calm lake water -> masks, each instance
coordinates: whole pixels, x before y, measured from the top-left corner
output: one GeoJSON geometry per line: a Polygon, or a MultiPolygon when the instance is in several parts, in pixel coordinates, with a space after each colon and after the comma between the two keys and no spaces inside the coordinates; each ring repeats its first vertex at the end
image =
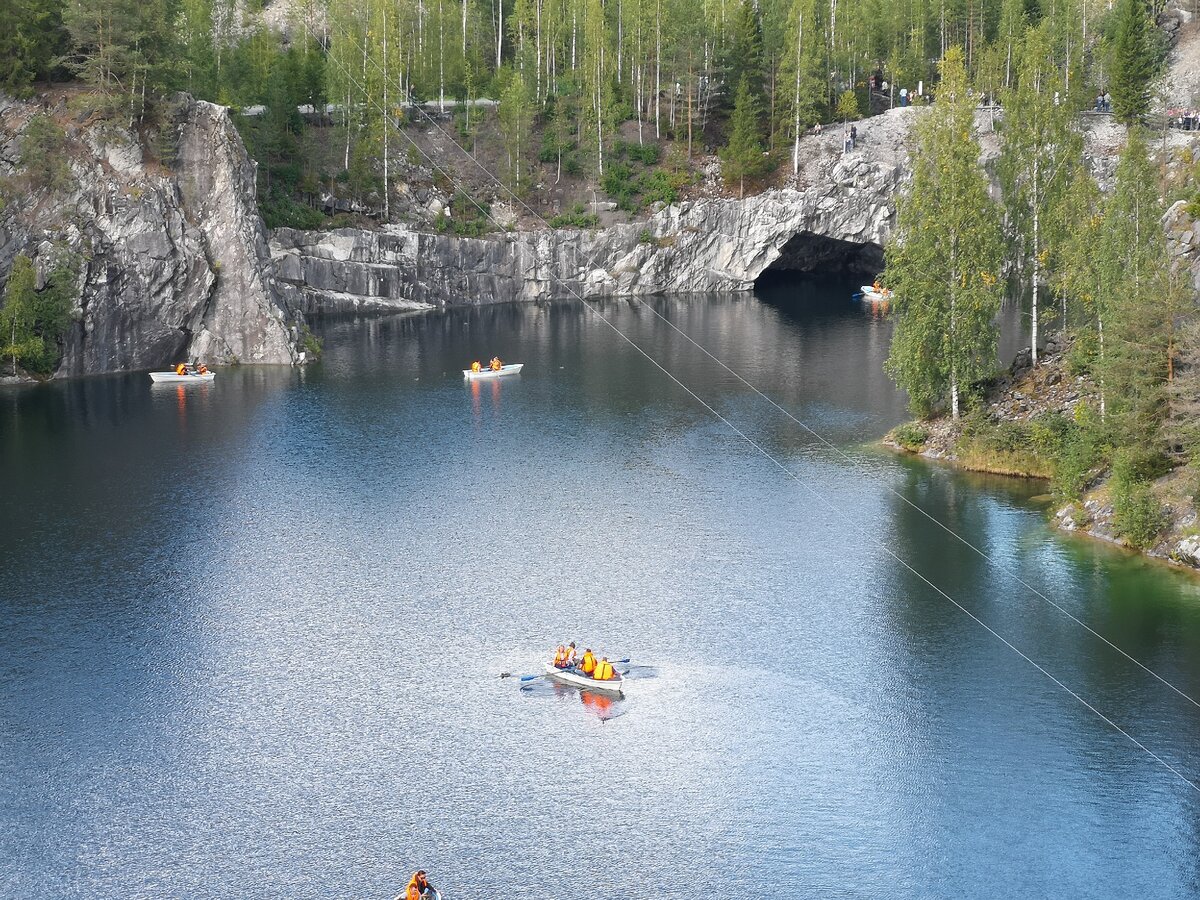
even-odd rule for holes
{"type": "Polygon", "coordinates": [[[907,500],[954,529],[1192,697],[1200,697],[1200,589],[1195,579],[1048,529],[1035,485],[965,475],[880,451],[872,442],[904,416],[904,404],[882,372],[890,325],[847,300],[848,285],[798,282],[752,296],[652,300],[654,308],[854,458],[848,463],[747,390],[637,303],[601,304],[616,324],[812,487],[813,495],[708,414],[578,303],[502,306],[324,325],[326,360],[308,371],[223,370],[211,386],[152,388],[143,374],[0,392],[0,895],[7,897],[392,897],[421,865],[450,900],[479,898],[906,897],[1193,897],[1200,891],[1200,794],[883,552],[887,546],[1189,780],[1200,780],[1200,711],[920,515],[907,500]],[[570,637],[638,664],[619,703],[498,675],[538,672],[548,646],[570,637]],[[493,353],[527,365],[519,379],[467,387],[458,370],[493,353]]]}

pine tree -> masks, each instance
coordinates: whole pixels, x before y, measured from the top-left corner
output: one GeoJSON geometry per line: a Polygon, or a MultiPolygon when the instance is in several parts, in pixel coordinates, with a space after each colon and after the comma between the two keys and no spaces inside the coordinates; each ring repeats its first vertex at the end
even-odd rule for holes
{"type": "Polygon", "coordinates": [[[737,90],[731,124],[731,134],[729,142],[720,155],[723,167],[723,174],[727,183],[739,182],[739,196],[744,196],[744,183],[747,176],[753,177],[761,173],[763,168],[763,152],[760,129],[761,114],[757,99],[749,84],[748,77],[743,75],[737,90]]]}
{"type": "Polygon", "coordinates": [[[1120,0],[1116,13],[1117,21],[1113,47],[1112,82],[1113,114],[1119,121],[1130,124],[1141,120],[1149,107],[1151,83],[1157,72],[1157,63],[1151,41],[1152,22],[1144,0],[1120,0]]]}
{"type": "Polygon", "coordinates": [[[979,145],[972,136],[973,102],[967,88],[963,52],[951,47],[941,64],[941,81],[936,104],[918,123],[911,188],[899,201],[896,240],[887,252],[886,283],[894,291],[896,326],[886,370],[907,393],[916,412],[927,415],[949,396],[951,414],[959,417],[962,393],[993,371],[997,344],[994,320],[1003,294],[998,276],[1004,255],[998,212],[989,196],[987,178],[978,165],[979,145]]]}

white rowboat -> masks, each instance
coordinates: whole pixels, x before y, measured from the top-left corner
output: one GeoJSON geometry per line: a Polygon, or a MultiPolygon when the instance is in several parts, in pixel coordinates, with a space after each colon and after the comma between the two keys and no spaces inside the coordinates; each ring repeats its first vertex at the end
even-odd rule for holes
{"type": "Polygon", "coordinates": [[[154,383],[181,383],[204,382],[212,382],[215,377],[215,372],[210,372],[203,374],[192,374],[180,375],[173,371],[167,372],[151,372],[150,376],[154,383]]]}
{"type": "Polygon", "coordinates": [[[612,680],[600,681],[584,674],[576,668],[564,669],[557,668],[551,663],[545,663],[546,674],[550,677],[574,686],[591,690],[620,694],[623,689],[623,678],[618,672],[612,680]]]}
{"type": "Polygon", "coordinates": [[[509,365],[504,365],[498,370],[493,370],[485,368],[478,372],[474,372],[470,370],[463,370],[464,377],[468,380],[474,380],[487,379],[519,374],[524,364],[511,364],[509,365]]]}
{"type": "Polygon", "coordinates": [[[873,286],[869,285],[865,285],[860,288],[863,300],[869,302],[887,302],[893,299],[891,291],[887,289],[880,291],[875,290],[873,286]]]}

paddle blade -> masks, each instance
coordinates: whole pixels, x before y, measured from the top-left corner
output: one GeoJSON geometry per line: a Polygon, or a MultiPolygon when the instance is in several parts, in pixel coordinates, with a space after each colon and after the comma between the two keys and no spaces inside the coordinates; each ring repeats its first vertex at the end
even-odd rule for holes
{"type": "Polygon", "coordinates": [[[530,681],[537,678],[544,677],[542,674],[533,674],[522,676],[520,679],[521,682],[525,682],[530,681]]]}

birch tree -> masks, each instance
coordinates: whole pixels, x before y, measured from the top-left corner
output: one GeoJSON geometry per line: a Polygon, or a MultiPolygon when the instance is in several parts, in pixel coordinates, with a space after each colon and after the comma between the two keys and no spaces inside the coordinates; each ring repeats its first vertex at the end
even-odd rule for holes
{"type": "Polygon", "coordinates": [[[1003,241],[998,212],[989,195],[987,178],[978,165],[980,147],[972,135],[973,102],[968,91],[962,49],[950,48],[941,64],[941,81],[936,104],[918,121],[911,188],[899,199],[896,240],[888,250],[885,282],[894,292],[895,331],[886,369],[908,394],[914,410],[927,415],[948,398],[952,417],[959,417],[963,393],[994,370],[997,341],[994,320],[1003,295],[999,277],[1003,256],[1003,241]]]}

